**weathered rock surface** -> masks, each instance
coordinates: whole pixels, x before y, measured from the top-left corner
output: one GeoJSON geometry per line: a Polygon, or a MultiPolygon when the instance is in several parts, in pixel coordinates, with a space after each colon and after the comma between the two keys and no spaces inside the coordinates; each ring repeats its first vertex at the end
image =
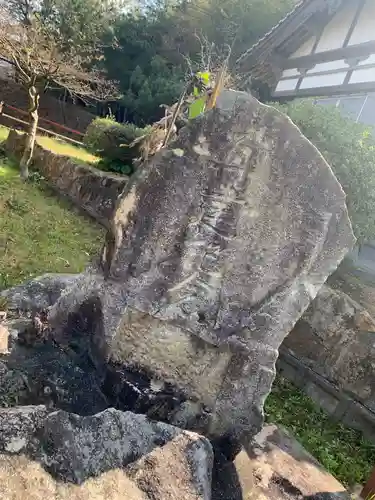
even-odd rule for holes
{"type": "Polygon", "coordinates": [[[264,427],[252,443],[248,444],[244,450],[238,455],[233,463],[224,462],[218,463],[214,471],[212,500],[350,500],[350,496],[343,486],[330,474],[284,429],[274,425],[269,425],[264,427]]]}
{"type": "Polygon", "coordinates": [[[316,372],[336,385],[339,389],[352,395],[359,401],[375,412],[375,321],[363,307],[341,291],[324,286],[284,342],[284,346],[291,350],[293,354],[316,372]]]}
{"type": "Polygon", "coordinates": [[[279,346],[327,278],[354,243],[343,192],[330,168],[318,151],[285,116],[244,93],[223,92],[216,109],[189,123],[169,149],[156,155],[137,172],[120,197],[102,257],[103,271],[88,271],[72,289],[61,297],[51,312],[51,322],[56,330],[56,341],[69,344],[70,331],[79,331],[90,343],[90,354],[97,366],[110,362],[134,371],[141,370],[161,385],[166,384],[186,395],[184,407],[171,412],[168,421],[199,429],[211,437],[254,435],[261,427],[263,402],[271,387],[279,346]]]}
{"type": "MultiPolygon", "coordinates": [[[[117,199],[127,183],[129,178],[104,172],[89,165],[75,160],[70,157],[59,155],[52,151],[48,150],[36,142],[33,159],[33,165],[46,179],[49,184],[61,194],[68,197],[72,202],[106,227],[113,214],[117,199]]],[[[22,155],[24,144],[24,135],[12,129],[7,139],[5,147],[8,155],[13,156],[19,159],[22,155]]]]}
{"type": "Polygon", "coordinates": [[[45,274],[22,284],[0,292],[0,297],[6,299],[7,307],[11,310],[17,310],[31,312],[35,312],[46,309],[56,303],[59,298],[68,288],[73,286],[79,277],[79,275],[65,274],[45,274]]]}
{"type": "Polygon", "coordinates": [[[144,457],[130,465],[126,469],[127,474],[132,478],[140,489],[151,499],[173,500],[177,498],[187,500],[211,499],[211,476],[213,457],[209,442],[194,434],[184,432],[164,446],[156,449],[144,457]]]}
{"type": "Polygon", "coordinates": [[[349,496],[342,485],[323,469],[316,460],[303,449],[290,434],[274,425],[265,427],[252,443],[238,455],[234,463],[216,460],[211,492],[213,457],[211,445],[206,438],[159,422],[153,422],[143,416],[111,409],[93,416],[83,417],[61,411],[50,413],[45,406],[0,409],[0,498],[16,500],[34,499],[71,500],[201,500],[307,500],[349,500],[349,496]]]}
{"type": "Polygon", "coordinates": [[[117,470],[106,472],[95,478],[91,478],[81,485],[76,485],[57,481],[37,462],[23,455],[17,456],[9,456],[0,454],[0,498],[7,500],[23,500],[27,499],[38,500],[122,500],[149,500],[126,475],[123,470],[117,470]]]}
{"type": "Polygon", "coordinates": [[[43,428],[46,419],[48,414],[48,409],[44,406],[29,406],[0,409],[0,451],[15,454],[25,451],[36,432],[43,428]]]}
{"type": "MultiPolygon", "coordinates": [[[[315,500],[323,499],[330,500],[349,500],[350,496],[343,486],[330,474],[285,430],[274,425],[270,425],[263,428],[249,448],[250,463],[255,474],[255,484],[264,493],[268,493],[269,498],[273,500],[282,500],[295,498],[315,500]]],[[[239,468],[243,467],[247,461],[241,463],[241,457],[238,457],[239,468]]]]}
{"type": "Polygon", "coordinates": [[[94,368],[77,357],[74,352],[65,351],[52,343],[40,343],[31,348],[20,346],[13,348],[9,356],[3,360],[7,370],[2,377],[0,372],[0,399],[9,397],[13,398],[13,404],[27,405],[34,404],[45,404],[52,408],[56,408],[84,415],[91,415],[106,409],[109,405],[107,398],[103,393],[100,386],[100,380],[94,368]]]}
{"type": "Polygon", "coordinates": [[[0,410],[0,491],[3,499],[23,500],[28,492],[28,497],[35,498],[68,499],[95,499],[99,500],[127,498],[134,500],[160,499],[183,500],[211,500],[211,475],[213,456],[211,445],[205,438],[162,423],[153,422],[142,416],[111,409],[91,417],[81,417],[61,411],[48,414],[46,407],[34,407],[20,407],[0,410]],[[139,485],[139,489],[129,478],[129,474],[139,485]],[[125,467],[138,459],[130,468],[125,467]],[[172,465],[176,471],[171,471],[172,465]]]}

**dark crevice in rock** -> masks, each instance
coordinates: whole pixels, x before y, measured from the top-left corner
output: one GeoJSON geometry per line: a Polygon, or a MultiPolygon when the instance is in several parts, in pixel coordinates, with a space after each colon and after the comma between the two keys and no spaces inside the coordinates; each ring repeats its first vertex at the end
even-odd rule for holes
{"type": "MultiPolygon", "coordinates": [[[[80,341],[78,320],[72,336],[72,342],[62,348],[50,338],[26,345],[15,342],[10,354],[3,358],[3,372],[0,377],[0,405],[3,389],[8,394],[6,406],[42,404],[51,410],[62,410],[82,416],[92,415],[109,408],[146,415],[153,420],[177,425],[176,415],[184,411],[184,404],[189,401],[186,394],[170,383],[153,379],[151,374],[144,369],[128,368],[110,362],[98,372],[93,362],[85,340],[80,341]],[[10,387],[13,394],[11,399],[9,392],[10,387]]],[[[240,449],[239,441],[230,435],[226,435],[213,441],[215,448],[229,460],[233,459],[240,449]]],[[[181,426],[198,432],[205,433],[211,411],[202,404],[201,412],[186,420],[181,426]]],[[[84,326],[86,333],[90,320],[86,320],[84,326]]]]}
{"type": "Polygon", "coordinates": [[[79,364],[72,353],[64,350],[52,342],[35,344],[32,348],[18,345],[13,348],[5,363],[9,374],[15,378],[20,377],[24,382],[24,387],[14,396],[18,404],[26,405],[44,404],[51,408],[55,408],[83,415],[90,415],[101,411],[108,407],[108,402],[100,387],[100,381],[89,363],[83,364],[81,359],[79,364]]]}
{"type": "Polygon", "coordinates": [[[228,461],[224,454],[216,447],[214,447],[214,462],[212,480],[212,500],[243,500],[242,489],[235,466],[232,461],[228,461]]]}
{"type": "Polygon", "coordinates": [[[222,437],[213,439],[212,442],[213,447],[217,454],[224,456],[228,461],[232,462],[240,451],[241,451],[242,445],[238,439],[232,435],[227,434],[222,437]]]}
{"type": "Polygon", "coordinates": [[[296,498],[303,498],[303,495],[300,489],[296,488],[288,479],[280,476],[274,473],[271,478],[270,483],[274,484],[275,485],[283,492],[288,495],[291,495],[296,498]]]}
{"type": "Polygon", "coordinates": [[[112,406],[123,411],[129,411],[146,415],[153,419],[165,422],[170,422],[172,414],[186,401],[186,396],[171,384],[160,381],[155,382],[155,388],[153,388],[153,382],[150,376],[143,370],[126,369],[115,365],[109,365],[101,388],[112,406]]]}

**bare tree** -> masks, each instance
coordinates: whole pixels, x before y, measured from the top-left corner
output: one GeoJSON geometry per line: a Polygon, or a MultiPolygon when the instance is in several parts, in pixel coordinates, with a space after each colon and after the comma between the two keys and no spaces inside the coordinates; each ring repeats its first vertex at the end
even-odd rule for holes
{"type": "Polygon", "coordinates": [[[1,0],[0,4],[6,5],[7,10],[13,14],[14,19],[21,23],[28,24],[30,21],[30,17],[37,7],[39,3],[37,0],[1,0]]]}
{"type": "Polygon", "coordinates": [[[87,101],[91,99],[104,100],[115,97],[116,89],[113,83],[106,80],[102,74],[94,69],[87,69],[87,62],[79,55],[74,53],[74,48],[68,52],[62,52],[60,48],[60,41],[54,33],[48,32],[37,17],[31,19],[28,25],[20,23],[11,18],[6,10],[1,10],[0,15],[0,58],[7,61],[14,66],[17,79],[28,94],[29,125],[26,138],[24,153],[20,163],[20,171],[22,179],[27,179],[30,163],[32,159],[34,148],[39,116],[39,102],[41,93],[48,87],[54,87],[67,90],[71,95],[87,101]]]}

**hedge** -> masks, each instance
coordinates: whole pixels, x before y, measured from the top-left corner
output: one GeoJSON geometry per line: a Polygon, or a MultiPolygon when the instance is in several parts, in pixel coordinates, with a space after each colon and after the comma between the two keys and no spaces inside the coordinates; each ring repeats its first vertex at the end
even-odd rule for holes
{"type": "Polygon", "coordinates": [[[324,106],[315,104],[313,100],[295,100],[284,105],[272,104],[287,114],[300,129],[307,138],[317,147],[330,165],[343,188],[347,197],[346,201],[355,234],[359,243],[375,239],[375,149],[374,130],[356,122],[350,118],[343,115],[340,110],[332,106],[324,106]]]}
{"type": "Polygon", "coordinates": [[[130,148],[126,146],[145,133],[143,129],[129,123],[121,124],[109,118],[97,118],[89,125],[84,138],[84,145],[93,153],[101,156],[103,160],[99,163],[99,167],[105,170],[112,171],[123,174],[130,174],[134,172],[133,160],[139,156],[138,147],[130,148]]]}

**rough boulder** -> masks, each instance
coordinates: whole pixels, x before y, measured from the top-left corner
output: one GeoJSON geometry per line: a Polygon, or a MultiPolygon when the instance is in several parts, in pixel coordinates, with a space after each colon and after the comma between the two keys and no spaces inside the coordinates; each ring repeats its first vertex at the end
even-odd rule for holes
{"type": "Polygon", "coordinates": [[[112,409],[90,417],[84,417],[60,411],[49,414],[44,406],[34,406],[0,410],[0,498],[5,499],[22,500],[26,498],[58,500],[85,500],[100,499],[119,500],[125,498],[131,500],[175,499],[188,500],[211,500],[211,476],[213,457],[211,445],[205,438],[162,423],[152,422],[143,416],[120,412],[112,409]]]}
{"type": "Polygon", "coordinates": [[[57,302],[50,315],[56,341],[63,345],[70,345],[72,333],[85,341],[85,348],[99,371],[111,366],[121,379],[124,374],[143,375],[149,385],[121,395],[123,389],[119,386],[116,397],[125,407],[131,403],[140,412],[148,413],[143,397],[150,387],[166,397],[159,413],[153,408],[153,415],[185,428],[196,429],[226,445],[246,434],[248,439],[259,431],[262,423],[263,403],[271,388],[279,346],[325,281],[354,243],[343,191],[326,161],[286,116],[244,93],[227,91],[220,96],[217,108],[188,124],[168,150],[161,151],[139,170],[120,196],[98,269],[89,269],[57,302]]]}

